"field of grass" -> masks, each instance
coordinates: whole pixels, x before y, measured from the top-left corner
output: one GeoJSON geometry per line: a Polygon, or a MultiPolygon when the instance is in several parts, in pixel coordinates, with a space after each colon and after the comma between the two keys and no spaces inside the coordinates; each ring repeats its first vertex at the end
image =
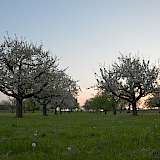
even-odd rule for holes
{"type": "Polygon", "coordinates": [[[118,114],[116,117],[111,114],[105,115],[102,113],[65,113],[61,115],[50,115],[46,117],[41,116],[39,113],[25,115],[23,119],[15,119],[14,114],[0,113],[0,160],[160,160],[160,115],[155,113],[153,114],[145,113],[135,117],[127,114],[118,114]],[[37,147],[32,147],[35,143],[37,147]]]}

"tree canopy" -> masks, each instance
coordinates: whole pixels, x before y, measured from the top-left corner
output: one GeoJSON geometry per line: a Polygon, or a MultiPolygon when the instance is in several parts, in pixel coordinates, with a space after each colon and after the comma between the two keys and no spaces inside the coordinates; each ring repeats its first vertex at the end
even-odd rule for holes
{"type": "Polygon", "coordinates": [[[142,60],[138,57],[131,56],[131,55],[127,56],[121,55],[122,56],[118,57],[118,61],[112,64],[112,65],[108,70],[106,66],[100,68],[100,75],[97,80],[98,82],[98,87],[102,90],[108,92],[117,97],[125,100],[132,104],[133,112],[134,115],[137,115],[137,109],[136,104],[139,99],[153,92],[157,87],[158,86],[157,81],[159,73],[159,68],[154,65],[150,65],[150,61],[148,59],[147,61],[143,59],[142,60]]]}
{"type": "Polygon", "coordinates": [[[118,102],[109,95],[107,95],[100,93],[98,94],[94,97],[86,101],[85,105],[85,109],[90,110],[88,109],[95,110],[103,110],[106,114],[106,112],[114,109],[114,107],[117,103],[118,102]]]}
{"type": "Polygon", "coordinates": [[[43,106],[43,115],[47,115],[47,105],[53,105],[55,106],[51,108],[55,108],[56,111],[56,107],[62,107],[63,104],[63,108],[68,105],[69,108],[75,104],[70,102],[74,102],[76,99],[77,93],[78,95],[79,86],[78,86],[76,81],[75,81],[63,71],[57,71],[57,72],[52,74],[51,75],[50,81],[49,81],[47,86],[45,86],[43,90],[38,94],[34,96],[38,102],[39,103],[43,106]],[[67,102],[69,103],[66,103],[67,102]]]}
{"type": "Polygon", "coordinates": [[[26,40],[17,38],[16,35],[13,39],[10,36],[4,37],[4,41],[0,43],[0,91],[8,96],[14,97],[16,100],[16,116],[18,117],[22,117],[22,103],[24,99],[32,97],[38,94],[49,84],[51,76],[51,74],[55,73],[58,69],[57,58],[55,57],[50,56],[48,51],[44,50],[42,45],[37,45],[31,42],[31,43],[27,42],[26,40]]]}

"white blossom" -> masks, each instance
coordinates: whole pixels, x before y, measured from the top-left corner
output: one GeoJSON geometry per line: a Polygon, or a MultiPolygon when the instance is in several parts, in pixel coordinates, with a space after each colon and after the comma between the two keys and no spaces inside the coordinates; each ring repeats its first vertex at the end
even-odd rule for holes
{"type": "Polygon", "coordinates": [[[56,70],[57,66],[57,59],[58,58],[49,56],[49,52],[43,49],[43,46],[41,45],[38,46],[32,43],[28,43],[28,42],[22,39],[19,39],[16,37],[12,39],[10,36],[4,38],[4,40],[0,45],[0,91],[8,96],[14,97],[16,99],[17,103],[16,102],[17,109],[16,109],[18,117],[22,117],[22,103],[23,99],[29,98],[41,92],[46,85],[47,87],[50,77],[50,72],[54,72],[56,70]]]}
{"type": "Polygon", "coordinates": [[[100,69],[101,76],[98,79],[98,87],[106,92],[108,92],[112,93],[112,95],[125,100],[132,104],[134,112],[136,109],[136,103],[140,98],[145,96],[150,93],[151,93],[158,87],[157,82],[158,77],[159,73],[159,69],[155,66],[151,66],[149,61],[142,60],[141,61],[139,57],[126,56],[120,55],[122,56],[118,58],[118,62],[113,63],[111,68],[107,70],[105,66],[101,68],[100,69]]]}
{"type": "Polygon", "coordinates": [[[36,147],[36,143],[34,141],[32,144],[33,149],[34,148],[36,147]]]}

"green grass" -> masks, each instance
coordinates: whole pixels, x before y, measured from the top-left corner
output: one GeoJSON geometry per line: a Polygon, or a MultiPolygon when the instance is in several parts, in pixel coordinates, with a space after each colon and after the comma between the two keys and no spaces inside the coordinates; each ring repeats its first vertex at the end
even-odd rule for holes
{"type": "Polygon", "coordinates": [[[37,113],[35,114],[27,114],[21,119],[15,119],[14,114],[0,113],[0,160],[156,160],[160,159],[160,115],[155,113],[153,114],[145,113],[135,117],[127,114],[118,114],[116,117],[111,114],[105,115],[101,113],[67,113],[60,115],[51,115],[44,117],[37,113]],[[37,145],[33,150],[32,144],[34,141],[37,145]],[[37,129],[38,133],[38,136],[33,136],[37,129]]]}

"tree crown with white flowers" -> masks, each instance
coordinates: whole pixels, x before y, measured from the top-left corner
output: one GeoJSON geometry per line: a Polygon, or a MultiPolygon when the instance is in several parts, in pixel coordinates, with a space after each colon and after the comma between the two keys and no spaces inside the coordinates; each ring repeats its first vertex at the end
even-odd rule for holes
{"type": "Polygon", "coordinates": [[[121,55],[122,56],[118,57],[118,61],[112,64],[111,68],[107,70],[106,66],[100,68],[100,75],[98,79],[97,78],[98,83],[98,87],[107,92],[113,93],[112,94],[112,95],[125,100],[132,104],[133,110],[133,114],[137,116],[137,109],[136,104],[139,99],[153,92],[158,86],[157,79],[158,81],[159,69],[155,65],[151,65],[149,60],[140,59],[139,57],[135,57],[131,55],[127,56],[121,55]]]}
{"type": "Polygon", "coordinates": [[[11,37],[7,35],[4,39],[0,44],[0,91],[5,94],[7,95],[15,98],[17,103],[16,106],[16,116],[18,117],[22,117],[22,101],[27,98],[29,98],[41,92],[46,85],[47,87],[50,77],[50,73],[56,72],[57,68],[57,59],[55,56],[54,58],[50,56],[48,51],[44,50],[42,45],[37,46],[36,44],[30,43],[23,39],[20,39],[16,37],[12,38],[11,37]]]}

